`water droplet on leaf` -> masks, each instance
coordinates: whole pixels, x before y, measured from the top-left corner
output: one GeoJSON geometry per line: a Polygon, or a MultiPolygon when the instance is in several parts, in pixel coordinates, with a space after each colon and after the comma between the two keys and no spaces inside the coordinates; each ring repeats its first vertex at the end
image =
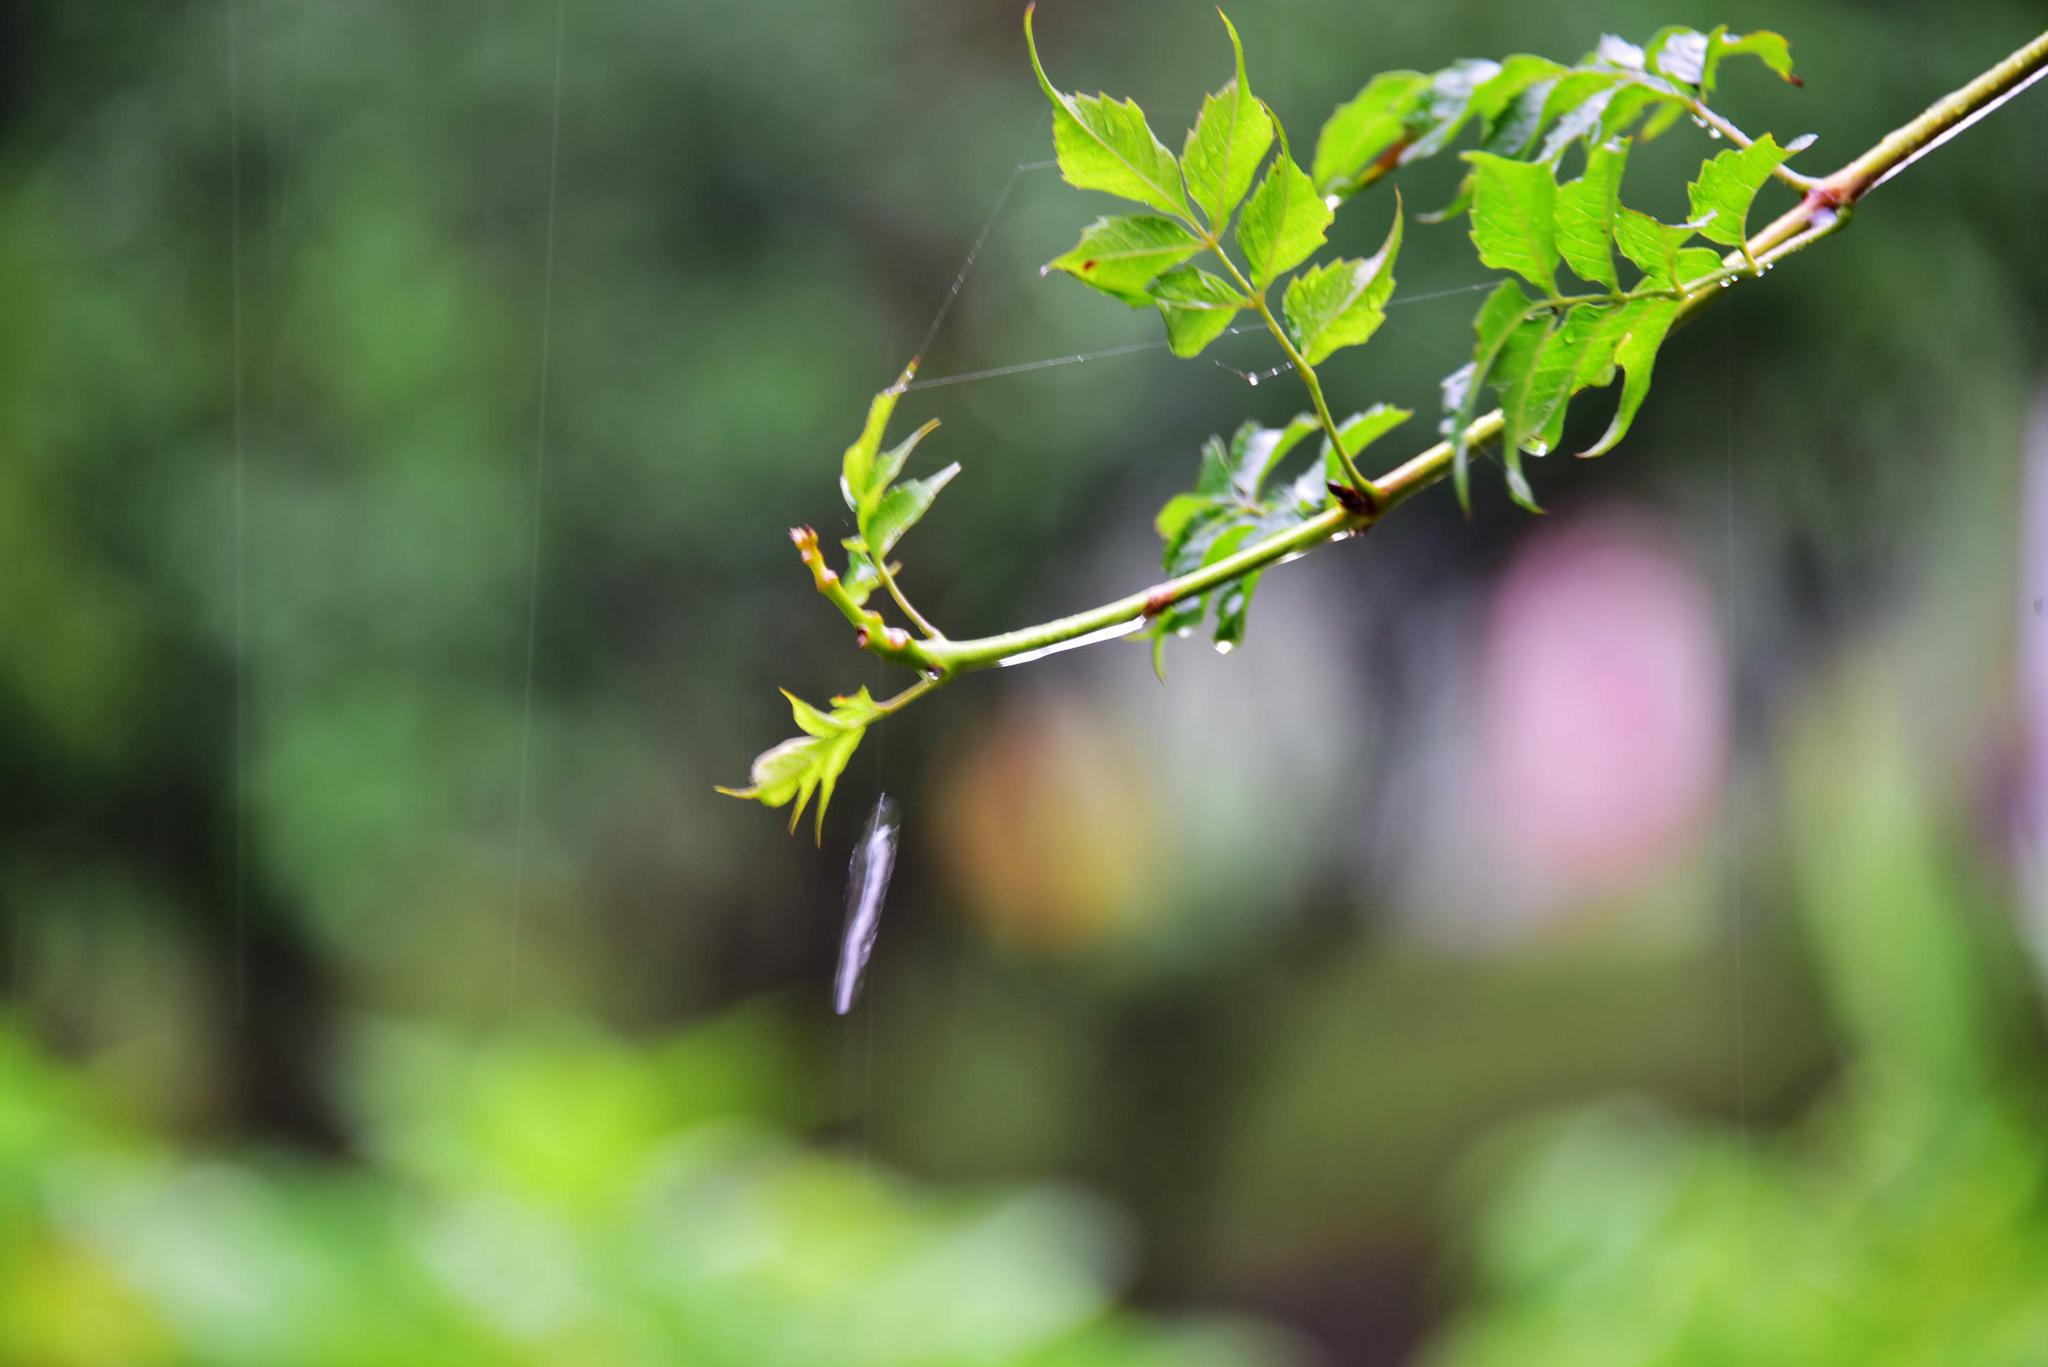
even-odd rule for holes
{"type": "Polygon", "coordinates": [[[1215,644],[1215,650],[1220,655],[1229,655],[1235,648],[1235,643],[1227,640],[1218,640],[1215,644]]]}

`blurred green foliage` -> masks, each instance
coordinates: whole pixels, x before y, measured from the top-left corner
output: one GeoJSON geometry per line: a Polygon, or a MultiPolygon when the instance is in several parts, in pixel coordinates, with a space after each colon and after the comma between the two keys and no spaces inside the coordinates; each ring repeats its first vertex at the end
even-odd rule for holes
{"type": "MultiPolygon", "coordinates": [[[[1889,185],[1829,247],[1673,338],[1625,459],[1541,469],[1552,526],[1599,497],[1647,506],[1728,614],[1725,664],[1740,721],[1725,828],[1713,812],[1656,853],[1648,884],[1505,923],[1485,835],[1448,776],[1473,739],[1474,641],[1524,537],[1545,525],[1480,499],[1469,525],[1447,496],[1402,527],[1266,579],[1256,636],[1227,661],[1193,651],[1159,690],[1136,652],[1081,654],[935,702],[849,767],[821,854],[710,787],[781,731],[778,683],[817,698],[859,684],[783,533],[792,520],[846,535],[828,482],[864,404],[916,345],[1013,167],[1043,158],[1048,122],[1010,6],[245,0],[244,4],[40,2],[0,13],[0,1356],[37,1362],[773,1360],[776,1336],[865,1315],[946,1358],[945,1319],[904,1304],[987,1315],[973,1361],[1257,1361],[1267,1341],[1112,1314],[1116,1292],[1167,1311],[1190,1303],[1285,1319],[1339,1361],[1393,1361],[1470,1303],[1451,1345],[1593,1358],[1597,1298],[1545,1250],[1616,1222],[1703,1263],[1782,1246],[1854,1302],[1830,1321],[1906,1314],[1888,1278],[1942,1244],[1944,1224],[1986,1235],[1923,1278],[1929,1289],[2030,1315],[2033,1044],[1975,1011],[2000,955],[1941,969],[1956,944],[1913,910],[1957,893],[1951,867],[1988,857],[1962,834],[2000,763],[2020,414],[2038,385],[2048,266],[2038,93],[1889,185]],[[1910,733],[1955,779],[1858,815],[1855,838],[1780,819],[1765,780],[1827,709],[1793,709],[1846,638],[1900,685],[1897,711],[1859,714],[1835,761],[1910,733]],[[1664,1118],[1584,1122],[1488,1227],[1473,1278],[1433,1292],[1442,1191],[1476,1138],[1527,1115],[1634,1092],[1664,1118]],[[851,1032],[831,1020],[845,838],[878,787],[905,804],[904,852],[864,1003],[851,1032]],[[1774,1214],[1748,1245],[1720,1237],[1739,1204],[1774,1214]]],[[[1214,433],[1285,424],[1301,406],[1284,388],[1173,360],[1163,349],[915,393],[970,470],[920,533],[918,602],[949,627],[998,630],[1127,590],[1153,572],[1152,514],[1214,433]]],[[[1733,0],[1710,14],[1634,0],[1393,6],[1369,15],[1338,0],[1241,0],[1258,90],[1304,128],[1392,67],[1433,70],[1462,52],[1575,54],[1596,34],[1723,18],[1797,44],[1806,91],[1745,83],[1740,113],[1789,135],[1812,128],[1815,161],[1858,147],[2039,24],[2029,0],[1878,6],[1733,0]]],[[[1023,172],[925,368],[930,378],[1148,341],[1158,324],[1040,282],[1037,265],[1072,245],[1075,192],[1023,172]]],[[[1043,1],[1047,66],[1076,88],[1125,90],[1184,125],[1214,82],[1211,10],[1164,1],[1107,7],[1043,1]]],[[[1470,294],[1393,305],[1372,358],[1330,361],[1332,400],[1433,404],[1448,352],[1469,347],[1470,294]]],[[[1473,283],[1458,230],[1408,234],[1403,282],[1419,294],[1473,283]]],[[[1663,1312],[1634,1280],[1644,1339],[1665,1345],[1725,1284],[1663,1312]]],[[[1968,904],[2008,919],[2017,898],[1965,878],[1968,904]]],[[[1417,182],[1414,203],[1442,203],[1456,184],[1417,182]]]]}
{"type": "Polygon", "coordinates": [[[1616,1103],[1528,1127],[1519,1139],[1499,1141],[1471,1267],[1479,1306],[1460,1317],[1430,1360],[1448,1367],[1786,1362],[2004,1365],[2037,1362],[2048,1339],[2048,1083],[2039,1058],[2038,994],[2019,982],[2020,950],[1999,918],[1999,902],[1958,862],[1918,765],[1898,743],[1897,698],[1868,659],[1830,692],[1830,714],[1808,713],[1790,753],[1788,778],[1803,919],[1850,1047],[1847,1069],[1791,1128],[1773,1134],[1683,1120],[1639,1103],[1616,1103]]]}
{"type": "Polygon", "coordinates": [[[1272,1336],[1217,1324],[1160,1325],[1112,1312],[1108,1300],[1128,1263],[1125,1235],[1088,1200],[1055,1187],[940,1198],[855,1159],[821,1156],[790,1143],[781,1123],[804,1110],[787,1030],[755,1010],[656,1045],[631,1048],[576,1025],[537,1026],[483,1044],[419,1030],[376,1026],[359,1032],[346,1075],[363,1162],[342,1170],[287,1153],[180,1153],[109,1120],[93,1096],[11,1030],[0,1036],[0,1361],[43,1364],[428,1363],[955,1364],[1105,1367],[1268,1363],[1292,1358],[1272,1336]]]}

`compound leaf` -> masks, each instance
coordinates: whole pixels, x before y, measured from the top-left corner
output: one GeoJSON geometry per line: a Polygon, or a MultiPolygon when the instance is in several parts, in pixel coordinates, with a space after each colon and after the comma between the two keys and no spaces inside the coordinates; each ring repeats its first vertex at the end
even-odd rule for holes
{"type": "Polygon", "coordinates": [[[784,741],[759,755],[752,763],[749,786],[740,788],[717,787],[721,794],[754,801],[772,809],[794,802],[789,828],[793,831],[815,792],[817,796],[816,837],[821,843],[823,821],[837,782],[864,736],[865,729],[881,712],[864,687],[852,696],[834,698],[830,712],[821,711],[784,690],[801,735],[784,741]]]}

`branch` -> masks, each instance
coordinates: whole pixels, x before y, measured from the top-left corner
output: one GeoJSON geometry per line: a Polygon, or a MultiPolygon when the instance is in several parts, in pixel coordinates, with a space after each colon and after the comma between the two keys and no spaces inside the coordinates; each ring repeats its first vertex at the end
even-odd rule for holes
{"type": "MultiPolygon", "coordinates": [[[[1342,501],[1295,527],[1255,542],[1214,563],[1079,613],[995,635],[968,640],[915,639],[851,600],[816,553],[815,535],[801,529],[794,536],[822,591],[857,628],[860,647],[922,673],[923,679],[880,707],[879,716],[897,710],[962,673],[1035,659],[1045,654],[1132,635],[1174,605],[1244,576],[1298,556],[1336,538],[1364,532],[1388,512],[1451,473],[1459,443],[1447,438],[1364,486],[1378,495],[1369,502],[1342,501]]],[[[1679,321],[1697,311],[1736,275],[1752,275],[1830,235],[1848,223],[1854,206],[1872,190],[2048,73],[2047,31],[1974,79],[1941,99],[1829,176],[1812,181],[1801,176],[1802,200],[1725,257],[1722,271],[1687,284],[1680,296],[1679,321]]],[[[1498,408],[1469,424],[1461,440],[1468,448],[1499,436],[1505,424],[1498,408]]],[[[1326,430],[1334,428],[1307,366],[1299,363],[1326,430]]],[[[892,596],[918,626],[924,626],[885,579],[892,596]]]]}

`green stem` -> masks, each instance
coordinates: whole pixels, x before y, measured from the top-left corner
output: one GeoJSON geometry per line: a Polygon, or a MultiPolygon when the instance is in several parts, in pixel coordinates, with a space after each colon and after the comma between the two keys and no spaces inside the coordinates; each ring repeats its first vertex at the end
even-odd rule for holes
{"type": "MultiPolygon", "coordinates": [[[[1451,470],[1458,444],[1445,439],[1418,454],[1371,485],[1377,496],[1373,507],[1359,512],[1336,505],[1297,526],[1254,543],[1217,562],[1089,610],[1041,624],[983,638],[916,643],[917,663],[939,672],[940,678],[923,680],[883,706],[895,711],[951,677],[1067,646],[1137,630],[1171,606],[1346,534],[1363,531],[1390,510],[1444,478],[1451,470]]],[[[1852,206],[1878,184],[2048,70],[2048,31],[1936,104],[1833,174],[1812,185],[1801,204],[1768,225],[1724,259],[1724,271],[1687,285],[1679,295],[1681,320],[1721,294],[1720,283],[1732,275],[1756,272],[1825,238],[1847,224],[1852,206]]],[[[1504,416],[1497,409],[1473,421],[1461,435],[1466,446],[1477,445],[1500,434],[1504,416]]],[[[1335,430],[1310,367],[1296,360],[1326,429],[1335,441],[1335,430]]],[[[1261,311],[1293,358],[1293,351],[1260,299],[1261,311]]]]}
{"type": "MultiPolygon", "coordinates": [[[[1687,99],[1686,104],[1693,117],[1724,137],[1738,149],[1748,149],[1755,141],[1730,121],[1698,99],[1687,99]]],[[[1770,170],[1773,177],[1803,194],[1810,192],[1819,182],[1817,178],[1804,175],[1781,162],[1770,170]]]]}
{"type": "Polygon", "coordinates": [[[916,701],[925,694],[941,686],[940,681],[929,677],[925,677],[882,702],[875,704],[876,718],[892,714],[916,701]]]}
{"type": "Polygon", "coordinates": [[[1222,247],[1217,237],[1205,230],[1202,234],[1208,246],[1229,272],[1279,345],[1306,387],[1321,425],[1354,489],[1376,502],[1381,491],[1362,472],[1345,446],[1314,369],[1300,353],[1270,309],[1263,290],[1255,288],[1222,247]]]}
{"type": "Polygon", "coordinates": [[[873,562],[879,580],[904,616],[928,639],[942,639],[943,635],[911,604],[896,582],[883,557],[876,557],[873,562]]]}

